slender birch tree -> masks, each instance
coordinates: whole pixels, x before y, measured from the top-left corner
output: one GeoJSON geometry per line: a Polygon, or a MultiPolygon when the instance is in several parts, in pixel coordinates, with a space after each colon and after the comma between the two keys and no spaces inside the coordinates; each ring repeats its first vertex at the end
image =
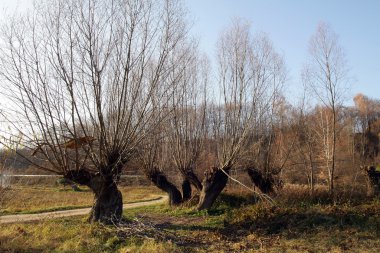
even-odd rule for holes
{"type": "Polygon", "coordinates": [[[338,127],[339,111],[342,105],[344,97],[343,96],[349,83],[347,61],[343,50],[339,43],[338,36],[331,28],[330,26],[324,23],[320,23],[315,33],[310,39],[309,48],[310,59],[303,71],[302,75],[305,85],[309,88],[312,93],[325,108],[320,107],[320,126],[321,132],[319,133],[322,146],[322,155],[325,162],[325,166],[328,173],[328,184],[330,194],[334,194],[334,176],[336,168],[336,155],[338,132],[338,127]]]}

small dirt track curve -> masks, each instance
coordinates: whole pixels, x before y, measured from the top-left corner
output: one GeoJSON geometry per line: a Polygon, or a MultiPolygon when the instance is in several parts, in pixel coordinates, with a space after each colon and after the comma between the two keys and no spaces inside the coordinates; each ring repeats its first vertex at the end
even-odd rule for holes
{"type": "MultiPolygon", "coordinates": [[[[46,212],[34,214],[24,214],[10,215],[0,216],[0,224],[23,222],[37,221],[45,219],[50,219],[54,218],[74,216],[85,215],[90,212],[91,208],[82,208],[78,209],[74,209],[61,211],[46,212]]],[[[138,207],[146,206],[163,203],[168,200],[168,196],[162,195],[155,199],[133,203],[123,204],[123,209],[130,209],[138,207]]]]}

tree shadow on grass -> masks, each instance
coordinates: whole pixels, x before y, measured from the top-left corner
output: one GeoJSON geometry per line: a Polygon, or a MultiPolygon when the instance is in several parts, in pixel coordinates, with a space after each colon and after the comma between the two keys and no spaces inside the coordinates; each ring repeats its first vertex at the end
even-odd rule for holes
{"type": "Polygon", "coordinates": [[[182,224],[174,224],[169,222],[165,222],[163,223],[157,224],[154,226],[161,229],[176,230],[195,231],[200,231],[217,232],[219,229],[212,226],[207,225],[203,225],[187,224],[188,225],[182,224]]]}
{"type": "Polygon", "coordinates": [[[366,231],[380,234],[380,215],[376,213],[367,213],[359,212],[354,210],[350,211],[342,211],[342,209],[333,210],[329,212],[317,211],[305,211],[305,209],[289,208],[268,208],[267,210],[257,211],[247,215],[237,221],[227,219],[225,222],[225,226],[224,233],[227,234],[232,230],[242,229],[248,232],[254,232],[266,235],[285,234],[291,230],[293,234],[308,233],[312,233],[317,229],[329,229],[333,228],[341,230],[350,229],[355,229],[359,231],[366,231]]]}

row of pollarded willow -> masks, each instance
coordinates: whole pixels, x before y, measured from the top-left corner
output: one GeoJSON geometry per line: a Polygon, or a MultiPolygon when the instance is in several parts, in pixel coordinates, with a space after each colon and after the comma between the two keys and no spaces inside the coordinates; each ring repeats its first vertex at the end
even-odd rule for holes
{"type": "MultiPolygon", "coordinates": [[[[198,209],[209,208],[225,185],[229,169],[242,161],[241,157],[247,157],[245,164],[261,164],[265,167],[271,167],[269,151],[274,145],[272,135],[267,133],[273,128],[275,104],[279,99],[279,89],[285,78],[284,63],[264,34],[252,37],[246,24],[236,21],[221,35],[218,46],[218,81],[220,85],[215,103],[209,103],[205,90],[208,71],[188,37],[184,11],[178,1],[133,1],[124,0],[84,3],[78,0],[68,3],[57,0],[52,3],[38,5],[33,13],[21,18],[16,18],[3,29],[1,74],[5,88],[2,92],[7,98],[8,105],[3,114],[14,129],[10,134],[20,132],[23,137],[23,145],[35,151],[37,156],[33,161],[43,169],[66,176],[93,189],[96,196],[92,219],[109,221],[121,219],[121,197],[116,184],[122,169],[130,160],[144,153],[145,168],[155,181],[162,177],[165,166],[173,164],[184,178],[184,190],[189,191],[189,183],[202,193],[198,209]],[[217,169],[208,170],[203,180],[196,173],[199,157],[204,149],[205,140],[209,145],[208,151],[212,158],[210,163],[217,169]],[[265,143],[270,148],[262,149],[261,143],[265,143]],[[259,136],[270,136],[264,140],[259,136]],[[84,138],[92,141],[83,142],[84,138]]],[[[320,125],[323,146],[322,151],[329,174],[330,188],[332,193],[335,165],[335,152],[337,140],[337,111],[340,105],[340,86],[346,78],[345,60],[334,34],[322,24],[311,41],[312,62],[305,71],[305,81],[328,109],[320,111],[320,125]]],[[[310,165],[312,182],[315,139],[308,138],[308,158],[310,165]]],[[[301,128],[306,136],[312,137],[307,125],[301,128]]],[[[168,182],[169,189],[175,189],[174,185],[168,182]]]]}
{"type": "Polygon", "coordinates": [[[275,51],[267,36],[263,34],[251,35],[249,25],[237,19],[220,37],[218,47],[218,80],[220,90],[218,99],[219,103],[209,102],[206,86],[208,77],[202,66],[207,66],[203,61],[195,59],[191,64],[185,62],[183,66],[184,74],[179,86],[175,91],[175,101],[172,105],[173,109],[171,117],[161,125],[147,142],[149,152],[145,152],[146,169],[151,180],[159,187],[170,194],[172,204],[178,204],[190,197],[188,183],[200,193],[200,199],[198,205],[199,210],[210,208],[227,183],[229,171],[238,164],[242,165],[242,158],[252,157],[243,165],[254,166],[258,164],[257,158],[262,149],[257,147],[263,147],[261,143],[272,125],[275,104],[280,97],[281,87],[285,80],[285,70],[283,60],[275,51]],[[175,185],[167,180],[165,174],[173,165],[183,178],[182,195],[175,185]],[[203,162],[203,168],[197,168],[200,164],[199,159],[202,154],[207,156],[207,163],[212,166],[209,170],[203,162]],[[196,173],[203,169],[204,173],[203,179],[196,173]]]}
{"type": "Polygon", "coordinates": [[[263,143],[271,148],[274,144],[272,138],[265,138],[274,126],[276,105],[281,98],[281,87],[285,80],[286,72],[282,57],[276,53],[266,34],[251,35],[249,24],[236,20],[220,37],[217,47],[218,78],[214,102],[210,102],[210,93],[207,89],[210,77],[207,60],[200,56],[195,44],[190,40],[183,8],[178,0],[146,1],[122,0],[92,2],[56,0],[38,5],[33,12],[23,17],[14,19],[4,28],[1,67],[0,73],[6,87],[2,92],[7,98],[8,105],[3,115],[16,132],[22,132],[24,146],[34,151],[36,156],[32,161],[42,169],[61,174],[75,182],[89,186],[95,192],[95,201],[91,217],[91,221],[118,222],[121,217],[122,196],[117,188],[117,183],[123,168],[133,159],[142,159],[147,173],[157,185],[170,193],[174,204],[190,197],[191,185],[201,193],[198,209],[209,208],[226,185],[229,170],[238,165],[250,166],[258,164],[271,168],[268,148],[264,149],[263,143]],[[168,166],[173,166],[184,179],[183,194],[164,176],[168,166]],[[198,174],[199,158],[205,153],[209,154],[211,169],[206,169],[204,179],[198,174]]]}

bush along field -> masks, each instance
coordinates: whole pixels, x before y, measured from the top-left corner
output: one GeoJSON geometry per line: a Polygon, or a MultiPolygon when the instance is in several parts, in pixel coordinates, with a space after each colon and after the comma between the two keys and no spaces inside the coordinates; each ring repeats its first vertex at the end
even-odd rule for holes
{"type": "Polygon", "coordinates": [[[22,223],[7,225],[0,225],[0,252],[7,252],[380,252],[380,200],[359,195],[355,196],[330,199],[328,194],[321,190],[312,197],[302,188],[284,186],[284,192],[274,197],[275,205],[260,200],[248,193],[225,191],[218,198],[213,209],[198,212],[192,205],[193,199],[179,207],[171,207],[165,204],[137,208],[124,211],[122,223],[118,226],[106,226],[99,223],[88,224],[85,217],[78,217],[47,220],[35,223],[22,223]]]}

